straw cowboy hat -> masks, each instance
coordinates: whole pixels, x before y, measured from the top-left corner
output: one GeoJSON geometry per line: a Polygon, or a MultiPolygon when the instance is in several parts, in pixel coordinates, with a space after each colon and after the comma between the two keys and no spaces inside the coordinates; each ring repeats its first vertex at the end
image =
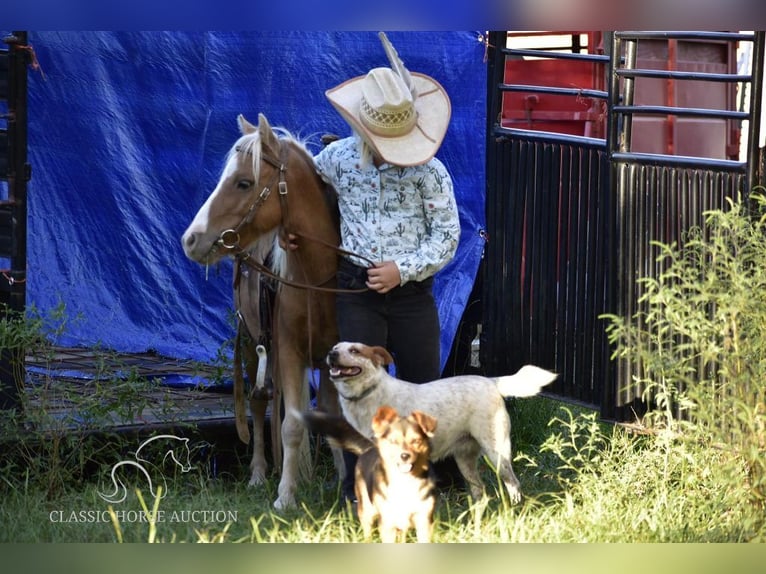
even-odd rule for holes
{"type": "Polygon", "coordinates": [[[353,78],[325,92],[327,98],[348,123],[371,145],[379,157],[389,163],[401,166],[412,166],[426,163],[436,154],[446,133],[451,114],[451,104],[446,91],[436,80],[424,74],[408,72],[385,35],[382,31],[379,35],[391,62],[391,67],[381,67],[370,70],[366,75],[353,78]]]}

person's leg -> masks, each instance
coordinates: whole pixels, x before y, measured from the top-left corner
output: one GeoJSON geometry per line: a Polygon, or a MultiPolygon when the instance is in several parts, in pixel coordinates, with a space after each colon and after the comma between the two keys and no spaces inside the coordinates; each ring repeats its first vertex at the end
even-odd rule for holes
{"type": "Polygon", "coordinates": [[[388,334],[386,346],[395,359],[396,377],[414,383],[425,383],[439,378],[441,372],[440,359],[440,329],[438,313],[431,289],[432,280],[420,283],[409,283],[391,292],[387,298],[388,334]]]}

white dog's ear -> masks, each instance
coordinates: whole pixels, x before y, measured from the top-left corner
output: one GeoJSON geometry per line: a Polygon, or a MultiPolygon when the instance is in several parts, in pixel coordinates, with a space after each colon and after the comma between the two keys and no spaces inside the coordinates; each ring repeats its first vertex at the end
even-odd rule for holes
{"type": "Polygon", "coordinates": [[[390,354],[384,347],[379,346],[371,347],[372,359],[378,366],[386,366],[394,363],[394,359],[390,354]]]}

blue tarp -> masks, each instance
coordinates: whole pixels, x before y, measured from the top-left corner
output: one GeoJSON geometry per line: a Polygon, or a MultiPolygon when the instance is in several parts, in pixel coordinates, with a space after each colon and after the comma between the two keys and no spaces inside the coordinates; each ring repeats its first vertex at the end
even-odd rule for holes
{"type": "MultiPolygon", "coordinates": [[[[124,352],[154,351],[165,356],[205,361],[214,360],[233,333],[230,261],[208,271],[185,258],[180,242],[182,233],[217,181],[225,154],[238,136],[237,113],[255,122],[262,111],[273,125],[284,127],[318,144],[322,133],[349,134],[349,129],[323,96],[326,89],[387,61],[376,32],[34,32],[28,35],[42,70],[29,72],[29,160],[33,168],[29,188],[28,303],[44,314],[63,304],[68,323],[55,342],[67,346],[99,346],[124,352]]],[[[461,216],[462,236],[456,259],[437,276],[436,290],[443,330],[442,354],[445,361],[475,278],[483,248],[485,168],[484,161],[486,80],[483,47],[473,32],[393,32],[388,34],[408,68],[434,76],[450,93],[454,116],[439,155],[453,175],[461,216]]]]}

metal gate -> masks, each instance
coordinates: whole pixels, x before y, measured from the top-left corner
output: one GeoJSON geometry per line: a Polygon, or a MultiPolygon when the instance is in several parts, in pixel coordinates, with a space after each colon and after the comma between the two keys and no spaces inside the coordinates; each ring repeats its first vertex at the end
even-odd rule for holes
{"type": "Polygon", "coordinates": [[[550,393],[599,409],[604,419],[629,420],[642,409],[639,389],[629,389],[631,366],[613,361],[601,314],[633,315],[640,297],[636,279],[657,274],[653,241],[680,243],[684,229],[700,223],[704,211],[725,206],[725,199],[748,193],[761,179],[758,149],[764,34],[688,32],[628,32],[590,33],[588,53],[572,49],[506,47],[507,32],[492,32],[488,37],[493,56],[488,69],[487,224],[489,239],[484,265],[481,361],[487,375],[512,372],[525,363],[534,363],[561,373],[550,393]],[[732,70],[731,56],[741,44],[748,44],[751,64],[748,74],[732,70]],[[741,122],[746,122],[746,160],[731,159],[741,122]],[[579,70],[579,78],[591,77],[590,85],[568,85],[568,69],[579,70]],[[736,109],[735,85],[749,91],[749,105],[736,109]],[[700,155],[682,155],[690,138],[700,144],[700,155]],[[564,134],[550,131],[551,122],[569,122],[564,134]],[[554,81],[535,83],[535,70],[543,70],[554,81]],[[550,61],[561,65],[549,74],[550,61]],[[660,153],[650,147],[661,140],[660,153]],[[726,144],[717,145],[720,133],[726,144]],[[561,104],[566,97],[576,103],[561,104]]]}
{"type": "MultiPolygon", "coordinates": [[[[0,321],[10,320],[13,315],[17,317],[24,312],[26,296],[26,252],[27,218],[26,189],[30,174],[27,158],[27,67],[30,61],[30,48],[27,44],[27,33],[19,31],[2,38],[6,48],[0,50],[0,321]]],[[[4,344],[0,349],[0,409],[12,408],[18,405],[18,387],[23,384],[23,349],[16,347],[10,349],[4,344]]]]}

